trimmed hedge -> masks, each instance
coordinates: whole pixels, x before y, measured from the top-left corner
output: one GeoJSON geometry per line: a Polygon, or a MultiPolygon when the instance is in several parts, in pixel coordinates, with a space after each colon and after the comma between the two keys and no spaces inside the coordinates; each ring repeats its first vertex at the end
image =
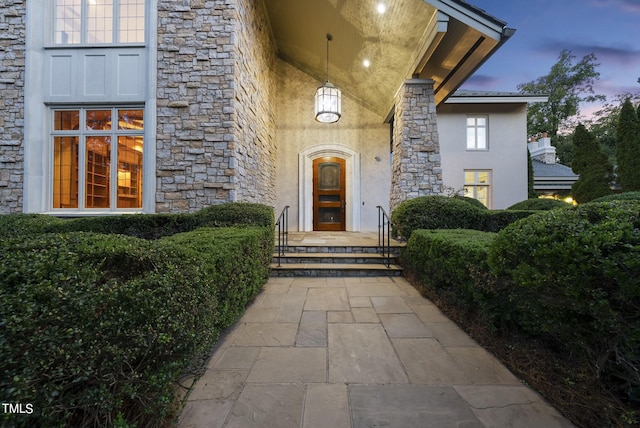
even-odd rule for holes
{"type": "Polygon", "coordinates": [[[609,203],[590,203],[567,209],[542,212],[505,228],[494,240],[489,253],[489,265],[493,274],[514,284],[503,298],[511,301],[513,321],[525,332],[552,340],[558,346],[583,356],[592,367],[593,377],[635,400],[640,400],[640,320],[638,316],[640,305],[640,202],[619,202],[609,203]]]}
{"type": "Polygon", "coordinates": [[[526,218],[537,212],[533,210],[490,210],[492,211],[487,211],[483,217],[483,223],[479,229],[488,232],[498,232],[516,221],[526,218]]]}
{"type": "Polygon", "coordinates": [[[484,293],[480,288],[476,287],[476,278],[479,271],[488,272],[487,255],[489,246],[496,234],[473,230],[453,229],[451,230],[416,230],[412,234],[402,255],[403,264],[410,274],[418,279],[420,283],[436,291],[450,301],[464,307],[473,306],[476,302],[485,300],[484,293]]]}
{"type": "Polygon", "coordinates": [[[640,191],[636,191],[634,192],[627,192],[605,196],[591,201],[592,202],[609,202],[621,200],[623,201],[625,200],[640,201],[640,191]]]}
{"type": "Polygon", "coordinates": [[[200,368],[214,346],[220,331],[236,320],[267,279],[273,247],[273,211],[268,207],[251,204],[227,204],[208,208],[195,214],[118,216],[62,220],[43,215],[0,215],[0,320],[0,370],[4,374],[0,381],[0,397],[3,403],[33,403],[34,414],[29,415],[2,415],[0,426],[155,426],[165,423],[175,412],[177,378],[200,368]],[[216,229],[202,228],[151,241],[130,236],[100,234],[92,232],[45,233],[49,230],[70,230],[84,226],[105,232],[126,233],[156,238],[184,228],[193,229],[202,224],[227,225],[248,222],[242,227],[216,229]],[[155,227],[163,228],[158,234],[151,231],[155,227]]]}
{"type": "Polygon", "coordinates": [[[23,235],[35,235],[47,232],[60,226],[63,220],[52,216],[41,214],[7,214],[5,215],[0,215],[0,238],[8,238],[23,235]]]}
{"type": "MultiPolygon", "coordinates": [[[[153,239],[193,230],[199,227],[263,226],[270,227],[274,222],[273,208],[261,204],[243,203],[228,203],[210,206],[191,214],[137,214],[89,217],[52,221],[41,230],[52,232],[68,232],[79,231],[112,234],[120,234],[148,239],[153,239]]],[[[51,217],[41,215],[40,217],[51,217]]]]}
{"type": "Polygon", "coordinates": [[[434,196],[424,196],[405,201],[398,205],[392,214],[391,219],[394,226],[393,229],[394,237],[401,237],[408,239],[413,231],[420,229],[470,229],[491,232],[497,232],[515,221],[527,217],[536,211],[494,210],[489,210],[482,205],[482,209],[458,197],[434,196]]]}
{"type": "MultiPolygon", "coordinates": [[[[575,392],[587,390],[613,392],[609,407],[589,409],[583,421],[594,426],[625,426],[637,423],[640,394],[640,243],[640,201],[618,201],[607,203],[591,203],[569,208],[543,211],[513,223],[495,235],[471,230],[416,230],[408,241],[401,259],[408,277],[423,286],[426,295],[448,306],[464,309],[474,321],[486,328],[504,332],[511,331],[535,341],[563,357],[567,356],[580,373],[566,373],[568,383],[575,374],[580,385],[575,392]],[[611,408],[620,397],[626,404],[611,408]]],[[[578,404],[565,404],[574,409],[589,404],[589,398],[578,404]]]]}
{"type": "Polygon", "coordinates": [[[481,209],[482,210],[488,210],[488,208],[481,202],[477,199],[469,197],[464,196],[454,195],[453,198],[456,199],[466,202],[477,208],[481,209]]]}
{"type": "Polygon", "coordinates": [[[528,199],[517,203],[506,209],[509,210],[549,210],[559,208],[564,208],[571,207],[572,205],[560,200],[545,198],[536,198],[532,199],[528,199]]]}
{"type": "Polygon", "coordinates": [[[414,230],[421,229],[479,229],[483,219],[483,211],[473,205],[459,199],[445,196],[424,196],[408,200],[403,202],[396,207],[391,216],[391,220],[394,226],[393,233],[408,240],[414,230]]]}

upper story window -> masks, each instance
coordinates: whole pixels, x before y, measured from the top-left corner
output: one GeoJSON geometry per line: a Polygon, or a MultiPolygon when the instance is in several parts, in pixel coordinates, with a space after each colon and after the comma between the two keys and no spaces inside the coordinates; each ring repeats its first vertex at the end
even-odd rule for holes
{"type": "Polygon", "coordinates": [[[98,44],[113,44],[144,43],[145,25],[145,0],[55,0],[54,13],[54,41],[55,45],[98,44]]]}
{"type": "Polygon", "coordinates": [[[488,118],[485,116],[478,116],[476,117],[467,117],[467,144],[466,146],[467,150],[488,150],[488,118]]]}

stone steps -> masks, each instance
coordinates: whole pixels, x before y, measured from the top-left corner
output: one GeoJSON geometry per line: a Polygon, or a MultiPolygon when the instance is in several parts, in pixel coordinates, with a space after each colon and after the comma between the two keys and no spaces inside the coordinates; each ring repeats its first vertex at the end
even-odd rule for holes
{"type": "Polygon", "coordinates": [[[271,265],[272,269],[271,276],[280,277],[361,277],[384,276],[402,276],[402,268],[394,263],[388,269],[386,264],[364,264],[360,263],[356,264],[328,263],[282,263],[280,267],[275,263],[271,265]]]}
{"type": "MultiPolygon", "coordinates": [[[[285,253],[280,259],[281,264],[313,264],[317,263],[324,264],[333,264],[337,263],[344,264],[377,264],[386,263],[386,258],[377,253],[285,253]]],[[[278,263],[277,253],[273,255],[273,263],[278,263]]],[[[391,263],[395,263],[395,258],[392,254],[391,263]]]]}
{"type": "Polygon", "coordinates": [[[377,246],[357,246],[340,245],[336,246],[288,246],[286,252],[278,258],[277,252],[274,253],[271,266],[272,270],[272,276],[277,277],[358,277],[381,276],[402,276],[402,268],[395,263],[401,247],[391,247],[391,260],[380,254],[377,246]]]}

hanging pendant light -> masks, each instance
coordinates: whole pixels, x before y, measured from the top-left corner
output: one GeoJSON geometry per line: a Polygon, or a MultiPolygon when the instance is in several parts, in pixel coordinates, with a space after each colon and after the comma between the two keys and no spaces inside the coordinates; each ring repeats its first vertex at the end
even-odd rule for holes
{"type": "Polygon", "coordinates": [[[325,83],[317,89],[315,97],[315,120],[324,123],[335,123],[341,118],[341,91],[329,82],[329,42],[333,40],[331,34],[327,34],[327,78],[325,83]]]}

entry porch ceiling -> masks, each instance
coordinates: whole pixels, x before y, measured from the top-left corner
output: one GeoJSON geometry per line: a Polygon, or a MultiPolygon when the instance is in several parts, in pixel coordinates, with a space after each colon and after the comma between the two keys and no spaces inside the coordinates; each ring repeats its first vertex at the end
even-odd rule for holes
{"type": "MultiPolygon", "coordinates": [[[[461,0],[264,0],[280,58],[322,82],[327,79],[326,48],[326,33],[333,35],[329,53],[329,80],[346,95],[358,100],[383,117],[388,117],[393,107],[393,100],[403,81],[412,78],[431,79],[435,81],[436,103],[440,104],[462,84],[514,31],[506,28],[505,23],[461,0]],[[386,4],[387,11],[382,14],[377,12],[378,3],[386,4]],[[366,58],[372,64],[367,68],[362,64],[366,58]]],[[[314,87],[308,96],[314,95],[314,87]]]]}

